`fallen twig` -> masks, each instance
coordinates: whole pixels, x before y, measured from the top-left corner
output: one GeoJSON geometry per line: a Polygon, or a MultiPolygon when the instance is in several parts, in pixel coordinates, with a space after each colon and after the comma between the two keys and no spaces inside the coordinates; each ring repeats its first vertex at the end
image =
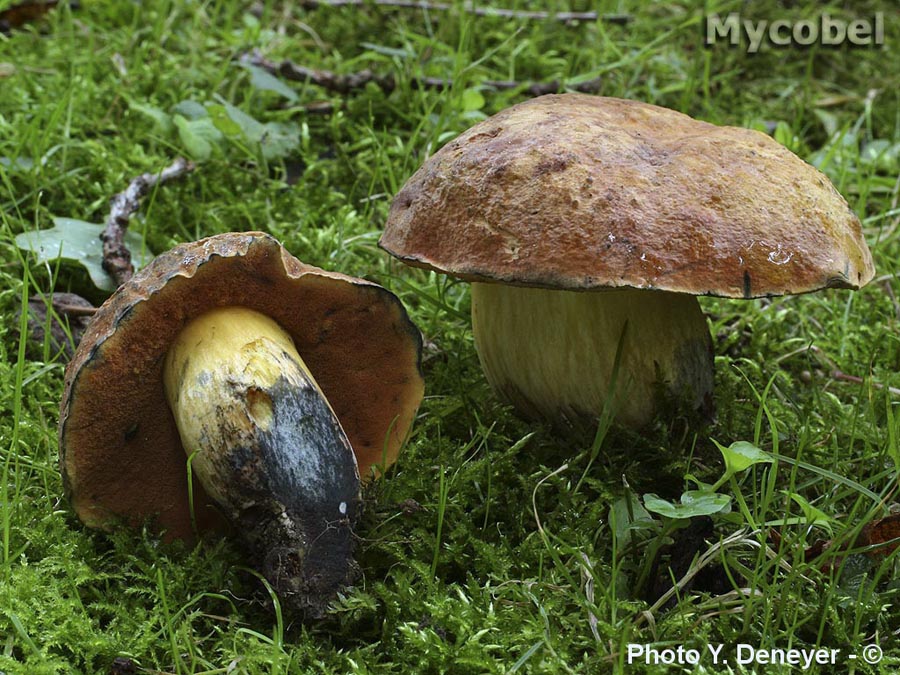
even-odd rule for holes
{"type": "MultiPolygon", "coordinates": [[[[93,316],[98,309],[92,305],[76,304],[67,302],[65,298],[60,298],[60,296],[73,296],[87,303],[87,301],[73,294],[63,293],[54,293],[52,299],[53,308],[59,313],[69,317],[88,317],[93,316]]],[[[32,299],[39,298],[39,296],[33,296],[32,299]]]]}
{"type": "MultiPolygon", "coordinates": [[[[386,93],[390,93],[396,89],[397,83],[392,75],[379,75],[368,69],[348,74],[340,74],[330,71],[310,68],[296,64],[290,60],[276,62],[269,60],[257,53],[241,55],[241,62],[261,68],[274,75],[278,75],[288,80],[313,84],[338,93],[345,94],[363,88],[372,82],[386,93]]],[[[538,96],[568,89],[583,93],[598,93],[601,87],[601,78],[595,78],[587,81],[566,85],[556,80],[545,82],[524,82],[508,80],[487,80],[480,83],[486,87],[498,90],[507,90],[521,88],[531,96],[538,96]]],[[[453,83],[450,79],[430,77],[421,77],[409,81],[413,88],[442,90],[451,87],[453,83]]]]}
{"type": "Polygon", "coordinates": [[[335,109],[335,105],[329,101],[314,101],[303,106],[303,107],[307,113],[315,115],[323,115],[332,114],[335,109]]]}
{"type": "MultiPolygon", "coordinates": [[[[836,380],[857,384],[863,384],[867,381],[862,377],[845,373],[836,369],[831,372],[831,377],[836,380]]],[[[883,389],[894,395],[900,395],[900,389],[885,385],[881,383],[869,380],[869,384],[876,389],[883,389]]]]}
{"type": "MultiPolygon", "coordinates": [[[[787,353],[777,358],[775,363],[778,364],[798,354],[810,352],[814,354],[824,361],[828,369],[822,369],[835,381],[857,384],[863,384],[868,381],[862,377],[843,372],[838,366],[836,362],[829,357],[822,349],[814,345],[807,345],[787,353]]],[[[873,388],[886,390],[893,395],[900,395],[900,389],[883,384],[869,379],[868,382],[873,388]]],[[[807,371],[803,371],[806,375],[803,381],[809,383],[813,376],[807,371]]]]}
{"type": "Polygon", "coordinates": [[[117,285],[121,285],[130,279],[134,272],[130,252],[124,242],[124,237],[131,215],[138,210],[141,198],[155,185],[181,176],[194,169],[194,164],[180,157],[158,174],[145,173],[133,179],[125,190],[112,198],[110,214],[106,222],[106,227],[100,238],[103,243],[103,269],[112,276],[117,285]]]}
{"type": "MultiPolygon", "coordinates": [[[[556,12],[521,10],[486,7],[479,7],[470,2],[466,2],[461,7],[463,11],[480,17],[493,17],[535,20],[552,19],[565,22],[600,20],[607,23],[624,25],[628,23],[634,18],[628,14],[602,14],[593,11],[577,12],[556,12]]],[[[369,5],[392,8],[422,9],[428,11],[445,11],[455,9],[456,5],[438,2],[429,2],[418,0],[303,0],[300,5],[306,9],[315,9],[321,7],[333,8],[347,6],[359,7],[369,5]]]]}

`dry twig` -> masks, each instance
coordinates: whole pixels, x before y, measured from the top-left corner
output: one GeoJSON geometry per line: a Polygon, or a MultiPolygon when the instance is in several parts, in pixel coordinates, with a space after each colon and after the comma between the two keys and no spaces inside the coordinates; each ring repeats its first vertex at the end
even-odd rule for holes
{"type": "MultiPolygon", "coordinates": [[[[835,368],[830,374],[833,379],[839,381],[847,382],[855,384],[864,384],[867,380],[859,376],[845,373],[835,368]]],[[[887,386],[881,383],[870,380],[868,382],[873,388],[886,391],[895,396],[900,395],[900,389],[891,386],[887,386]]]]}
{"type": "MultiPolygon", "coordinates": [[[[330,71],[310,68],[296,64],[290,60],[276,62],[269,60],[257,53],[252,53],[241,56],[241,62],[255,66],[288,80],[312,84],[340,94],[347,94],[352,91],[364,88],[368,83],[373,83],[388,94],[396,89],[397,84],[392,75],[379,75],[368,69],[348,74],[340,74],[330,71]]],[[[568,86],[556,80],[545,82],[524,82],[508,80],[487,80],[480,83],[486,87],[498,90],[506,90],[522,88],[524,92],[534,97],[569,89],[583,93],[598,93],[601,87],[601,78],[596,78],[568,86]]],[[[443,90],[452,87],[452,80],[432,77],[413,78],[410,83],[414,88],[443,90]]]]}
{"type": "MultiPolygon", "coordinates": [[[[633,17],[628,14],[602,14],[593,11],[577,12],[555,12],[520,10],[477,6],[471,2],[467,2],[462,5],[463,11],[479,17],[494,17],[533,20],[544,20],[551,19],[564,22],[600,20],[607,23],[623,25],[629,23],[633,17]]],[[[347,6],[362,7],[369,5],[391,8],[419,9],[429,11],[446,11],[456,9],[454,4],[416,0],[303,0],[300,5],[307,9],[316,9],[320,7],[334,8],[347,6]]]]}
{"type": "Polygon", "coordinates": [[[112,198],[110,214],[106,222],[106,227],[100,238],[103,243],[103,269],[112,276],[116,284],[120,286],[131,278],[134,272],[130,252],[124,242],[124,237],[131,215],[137,211],[140,205],[140,201],[155,185],[181,176],[194,169],[194,164],[180,157],[158,174],[145,173],[133,179],[125,190],[112,198]]]}

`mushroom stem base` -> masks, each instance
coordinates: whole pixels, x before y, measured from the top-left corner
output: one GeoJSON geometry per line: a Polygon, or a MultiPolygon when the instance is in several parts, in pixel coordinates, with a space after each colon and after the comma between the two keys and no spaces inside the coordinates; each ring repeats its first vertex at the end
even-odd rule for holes
{"type": "Polygon", "coordinates": [[[627,426],[638,428],[650,422],[668,401],[688,413],[697,413],[708,421],[713,417],[713,347],[706,322],[695,296],[658,291],[628,289],[596,292],[564,291],[481,283],[472,283],[472,310],[475,341],[482,367],[493,389],[525,416],[579,427],[584,419],[593,424],[605,411],[627,426]]]}
{"type": "Polygon", "coordinates": [[[195,319],[184,328],[166,356],[164,375],[166,394],[194,475],[234,527],[252,557],[252,564],[269,580],[284,605],[311,617],[320,616],[329,600],[355,576],[352,527],[355,521],[359,498],[359,480],[354,453],[336,416],[287,335],[274,321],[250,309],[235,307],[216,309],[195,319]]]}

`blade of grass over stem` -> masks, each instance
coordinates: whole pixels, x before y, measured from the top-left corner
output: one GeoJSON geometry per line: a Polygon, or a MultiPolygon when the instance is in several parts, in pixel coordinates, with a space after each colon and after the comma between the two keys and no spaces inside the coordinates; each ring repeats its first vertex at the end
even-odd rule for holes
{"type": "MultiPolygon", "coordinates": [[[[589,460],[581,476],[573,489],[573,493],[577,493],[589,472],[591,467],[598,456],[604,440],[615,418],[618,406],[618,387],[622,355],[628,328],[627,320],[623,325],[618,339],[610,376],[609,384],[601,413],[598,420],[597,427],[590,449],[589,460]]],[[[623,398],[627,393],[627,383],[622,392],[623,398]]]]}
{"type": "Polygon", "coordinates": [[[177,632],[172,615],[169,608],[165,582],[163,577],[162,570],[157,569],[156,574],[156,581],[157,591],[162,611],[163,628],[168,638],[172,662],[178,674],[186,672],[181,653],[178,644],[177,632]]]}
{"type": "Polygon", "coordinates": [[[444,521],[450,485],[450,481],[445,477],[445,468],[441,465],[438,474],[437,522],[436,526],[434,550],[431,565],[430,575],[433,579],[436,574],[439,561],[444,521]]]}

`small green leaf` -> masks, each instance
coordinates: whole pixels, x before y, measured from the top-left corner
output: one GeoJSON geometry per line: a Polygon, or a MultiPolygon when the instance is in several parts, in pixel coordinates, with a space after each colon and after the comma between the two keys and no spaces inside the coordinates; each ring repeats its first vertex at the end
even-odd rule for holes
{"type": "Polygon", "coordinates": [[[714,440],[713,441],[723,455],[726,467],[725,477],[728,477],[741,472],[753,465],[761,463],[773,463],[772,457],[749,442],[743,441],[737,441],[726,447],[714,440]]]}
{"type": "Polygon", "coordinates": [[[833,534],[832,527],[834,519],[819,509],[809,503],[805,498],[798,494],[794,493],[784,492],[796,503],[800,506],[803,512],[806,523],[810,526],[822,526],[831,534],[833,534]]]}
{"type": "Polygon", "coordinates": [[[473,111],[480,110],[485,106],[486,102],[484,97],[479,90],[472,88],[465,90],[462,95],[462,107],[464,111],[473,111]]]}
{"type": "Polygon", "coordinates": [[[154,121],[161,133],[168,135],[174,131],[174,124],[171,115],[158,108],[152,106],[141,104],[129,99],[128,103],[130,109],[143,115],[154,121]]]}
{"type": "Polygon", "coordinates": [[[207,116],[206,108],[200,103],[192,100],[186,100],[180,102],[174,106],[172,110],[174,114],[180,115],[190,120],[194,120],[203,118],[207,116]]]}
{"type": "Polygon", "coordinates": [[[207,105],[209,112],[217,127],[228,130],[229,135],[238,135],[230,133],[238,128],[242,136],[250,143],[260,148],[264,157],[268,159],[274,159],[286,156],[300,146],[300,132],[296,125],[277,122],[261,123],[252,116],[217,96],[221,105],[211,104],[207,105]]]}
{"type": "Polygon", "coordinates": [[[270,122],[265,125],[265,132],[260,142],[264,157],[270,160],[285,157],[300,146],[300,136],[299,129],[294,124],[275,122],[270,122]]]}
{"type": "Polygon", "coordinates": [[[814,114],[818,117],[824,128],[827,136],[830,137],[834,136],[837,132],[838,128],[838,120],[837,116],[820,108],[814,109],[814,114]]]}
{"type": "Polygon", "coordinates": [[[265,132],[265,125],[260,122],[250,115],[219,97],[217,97],[228,116],[240,129],[244,137],[249,141],[259,143],[265,132]]]}
{"type": "Polygon", "coordinates": [[[292,102],[296,102],[299,99],[297,93],[282,81],[265,70],[249,63],[243,63],[240,65],[250,73],[250,82],[253,87],[259,90],[273,92],[278,94],[292,102]]]}
{"type": "Polygon", "coordinates": [[[226,136],[243,136],[243,131],[240,125],[232,119],[224,106],[216,104],[208,104],[207,109],[209,116],[216,128],[226,136]]]}
{"type": "Polygon", "coordinates": [[[204,161],[210,158],[215,143],[219,142],[223,137],[222,133],[217,129],[212,120],[208,117],[199,118],[190,120],[180,115],[174,115],[174,123],[178,130],[180,140],[187,151],[193,158],[199,161],[204,161]]]}
{"type": "MultiPolygon", "coordinates": [[[[94,285],[103,290],[114,291],[117,287],[115,282],[102,267],[102,243],[99,238],[105,226],[69,218],[53,217],[54,226],[49,229],[25,232],[16,236],[15,240],[18,247],[36,254],[38,263],[50,262],[60,258],[77,262],[86,268],[94,285]]],[[[132,262],[136,270],[147,264],[153,256],[147,247],[141,234],[130,229],[125,234],[124,242],[132,254],[132,262]]]]}
{"type": "Polygon", "coordinates": [[[782,145],[793,151],[796,150],[799,142],[798,138],[789,124],[783,121],[777,121],[773,135],[774,139],[782,145]]]}
{"type": "Polygon", "coordinates": [[[663,499],[652,493],[643,495],[644,505],[647,510],[674,519],[683,519],[723,512],[730,508],[731,499],[729,495],[700,490],[694,490],[683,493],[679,505],[663,499]]]}
{"type": "Polygon", "coordinates": [[[706,515],[714,513],[730,511],[730,507],[732,499],[730,495],[722,494],[705,490],[694,490],[683,493],[681,497],[681,505],[687,510],[696,510],[700,512],[698,515],[706,515]]]}
{"type": "Polygon", "coordinates": [[[610,512],[609,520],[615,532],[618,543],[620,549],[626,547],[632,539],[632,531],[656,527],[656,522],[642,504],[635,494],[629,491],[627,495],[620,498],[613,503],[610,512]]]}

